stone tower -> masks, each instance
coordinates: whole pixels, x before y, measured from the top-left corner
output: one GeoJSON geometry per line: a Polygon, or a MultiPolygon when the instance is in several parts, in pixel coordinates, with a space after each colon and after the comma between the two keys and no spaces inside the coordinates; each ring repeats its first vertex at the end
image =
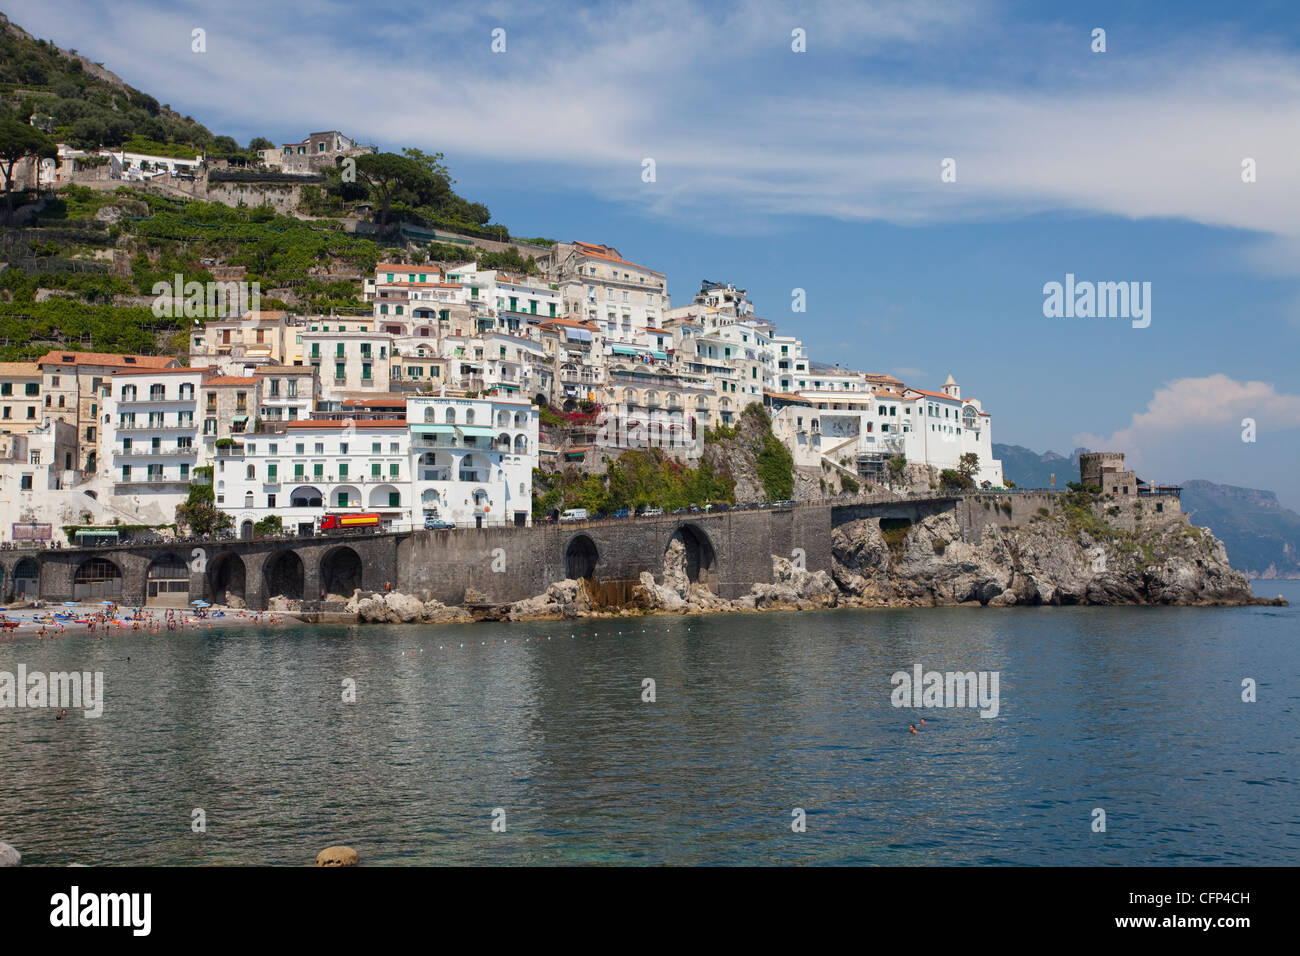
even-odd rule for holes
{"type": "Polygon", "coordinates": [[[1138,492],[1138,480],[1135,473],[1126,469],[1123,453],[1111,452],[1086,453],[1080,456],[1080,471],[1081,483],[1086,487],[1100,488],[1104,493],[1125,496],[1136,496],[1138,492]]]}

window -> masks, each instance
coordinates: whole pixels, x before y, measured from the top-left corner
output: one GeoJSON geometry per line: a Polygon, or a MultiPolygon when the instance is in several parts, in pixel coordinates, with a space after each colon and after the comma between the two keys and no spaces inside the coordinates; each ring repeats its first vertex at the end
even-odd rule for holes
{"type": "Polygon", "coordinates": [[[267,483],[276,483],[278,480],[278,464],[268,464],[267,469],[267,483]]]}
{"type": "Polygon", "coordinates": [[[391,478],[396,479],[399,477],[399,463],[390,463],[390,468],[389,470],[391,478]]]}
{"type": "Polygon", "coordinates": [[[381,453],[381,442],[372,442],[372,453],[377,455],[381,453]]]}
{"type": "Polygon", "coordinates": [[[393,508],[400,507],[400,492],[391,492],[390,491],[388,505],[393,508]]]}
{"type": "Polygon", "coordinates": [[[346,378],[346,370],[345,363],[339,362],[335,364],[335,376],[336,380],[342,380],[346,378]]]}
{"type": "Polygon", "coordinates": [[[6,382],[0,385],[0,396],[11,396],[13,393],[13,388],[12,383],[6,382]]]}
{"type": "Polygon", "coordinates": [[[339,474],[338,476],[340,481],[344,481],[347,480],[349,472],[349,463],[345,462],[340,462],[338,465],[339,474]]]}
{"type": "Polygon", "coordinates": [[[33,476],[30,474],[22,474],[20,481],[20,490],[33,490],[33,476]]]}
{"type": "Polygon", "coordinates": [[[371,463],[371,478],[377,478],[381,477],[381,465],[378,463],[371,463]]]}
{"type": "Polygon", "coordinates": [[[323,463],[313,463],[313,477],[318,480],[323,477],[323,463]]]}

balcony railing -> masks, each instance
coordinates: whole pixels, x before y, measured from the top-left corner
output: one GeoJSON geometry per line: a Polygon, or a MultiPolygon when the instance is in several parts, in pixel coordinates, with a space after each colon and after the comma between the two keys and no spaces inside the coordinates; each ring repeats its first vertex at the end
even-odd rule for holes
{"type": "Polygon", "coordinates": [[[178,424],[147,424],[146,423],[119,423],[116,427],[118,431],[195,431],[198,427],[196,423],[178,424]]]}
{"type": "Polygon", "coordinates": [[[120,457],[161,457],[165,458],[188,457],[193,457],[198,453],[194,447],[184,448],[171,447],[173,448],[145,448],[115,449],[114,454],[120,457]]]}

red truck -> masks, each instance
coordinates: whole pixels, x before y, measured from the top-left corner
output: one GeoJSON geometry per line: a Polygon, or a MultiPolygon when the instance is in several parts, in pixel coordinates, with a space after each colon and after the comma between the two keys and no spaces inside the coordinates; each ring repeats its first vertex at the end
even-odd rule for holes
{"type": "Polygon", "coordinates": [[[381,528],[381,516],[376,513],[346,513],[325,515],[320,521],[319,529],[322,534],[339,534],[375,532],[381,528]]]}

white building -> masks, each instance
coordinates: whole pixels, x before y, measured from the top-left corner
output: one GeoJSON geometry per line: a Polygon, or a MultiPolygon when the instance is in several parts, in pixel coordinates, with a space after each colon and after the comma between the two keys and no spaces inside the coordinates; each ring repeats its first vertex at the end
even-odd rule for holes
{"type": "Polygon", "coordinates": [[[537,257],[538,264],[552,281],[558,284],[566,317],[595,324],[600,328],[606,340],[635,343],[645,327],[661,328],[670,306],[665,274],[625,260],[615,247],[576,242],[555,244],[548,253],[537,257]]]}
{"type": "Polygon", "coordinates": [[[498,398],[465,399],[436,397],[408,397],[407,418],[410,424],[414,500],[418,500],[423,516],[454,523],[457,527],[510,524],[531,525],[532,503],[531,474],[538,461],[539,409],[527,401],[498,398]]]}
{"type": "Polygon", "coordinates": [[[175,520],[175,507],[186,500],[194,470],[206,463],[205,445],[201,440],[202,417],[199,413],[203,384],[214,379],[215,369],[176,368],[116,371],[109,379],[103,412],[103,478],[110,484],[114,506],[134,513],[142,523],[170,523],[175,520]]]}
{"type": "Polygon", "coordinates": [[[391,374],[390,368],[393,339],[391,333],[376,331],[327,331],[323,329],[303,333],[304,363],[316,370],[320,397],[327,401],[340,401],[347,397],[388,391],[391,374]]]}
{"type": "Polygon", "coordinates": [[[254,524],[269,516],[278,514],[286,531],[311,534],[324,514],[342,512],[379,513],[384,527],[409,528],[413,520],[410,473],[410,444],[406,421],[398,419],[286,421],[281,433],[248,434],[233,448],[218,451],[214,465],[214,490],[216,506],[232,516],[240,536],[251,535],[254,524]]]}

